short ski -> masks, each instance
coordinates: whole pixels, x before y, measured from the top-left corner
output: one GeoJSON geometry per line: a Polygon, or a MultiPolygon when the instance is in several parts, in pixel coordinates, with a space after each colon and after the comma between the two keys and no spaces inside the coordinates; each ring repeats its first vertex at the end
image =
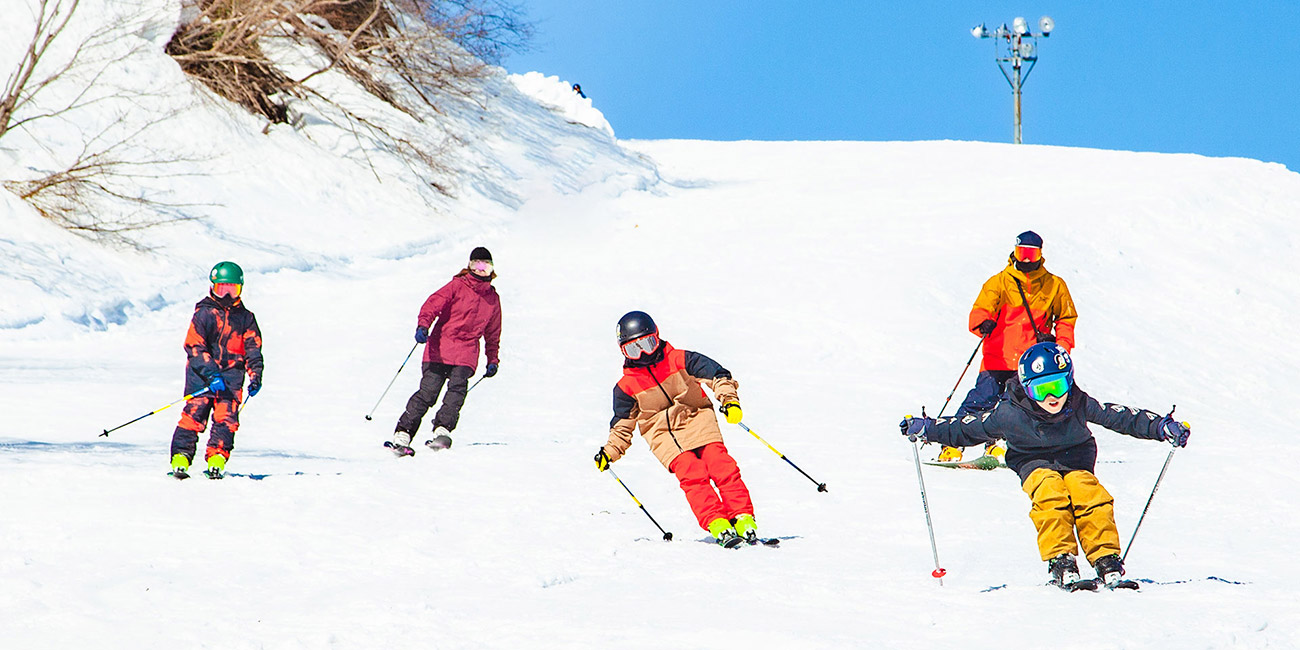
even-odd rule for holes
{"type": "Polygon", "coordinates": [[[185,469],[181,468],[176,468],[169,472],[168,471],[168,476],[170,476],[177,480],[184,480],[189,478],[189,474],[185,469]]]}
{"type": "Polygon", "coordinates": [[[395,456],[399,457],[413,456],[415,453],[414,449],[408,446],[397,445],[391,441],[384,441],[383,446],[391,451],[395,456]]]}
{"type": "Polygon", "coordinates": [[[923,463],[932,466],[965,469],[992,470],[1005,467],[996,456],[985,455],[968,461],[930,461],[923,463]]]}
{"type": "Polygon", "coordinates": [[[761,545],[769,547],[779,547],[781,540],[778,538],[758,538],[753,541],[745,540],[749,545],[754,546],[761,545]]]}
{"type": "Polygon", "coordinates": [[[1105,587],[1110,590],[1125,589],[1136,590],[1140,588],[1138,583],[1135,581],[1126,579],[1122,579],[1113,583],[1105,584],[1105,587]]]}
{"type": "Polygon", "coordinates": [[[452,444],[452,439],[445,435],[439,435],[432,439],[426,440],[424,444],[429,448],[436,451],[450,448],[452,444]]]}
{"type": "Polygon", "coordinates": [[[1058,587],[1063,590],[1069,592],[1073,592],[1085,590],[1088,591],[1097,591],[1100,586],[1100,581],[1096,579],[1081,579],[1067,583],[1059,583],[1052,580],[1047,584],[1058,587]]]}

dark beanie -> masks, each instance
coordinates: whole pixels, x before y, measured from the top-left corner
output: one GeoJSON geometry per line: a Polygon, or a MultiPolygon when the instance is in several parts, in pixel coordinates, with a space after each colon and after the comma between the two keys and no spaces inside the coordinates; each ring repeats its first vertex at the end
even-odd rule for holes
{"type": "Polygon", "coordinates": [[[481,260],[485,260],[492,263],[492,254],[484,247],[475,247],[470,256],[470,261],[481,260]]]}
{"type": "Polygon", "coordinates": [[[1026,231],[1017,236],[1015,242],[1015,246],[1021,246],[1042,248],[1043,244],[1043,240],[1039,235],[1032,231],[1026,231]]]}

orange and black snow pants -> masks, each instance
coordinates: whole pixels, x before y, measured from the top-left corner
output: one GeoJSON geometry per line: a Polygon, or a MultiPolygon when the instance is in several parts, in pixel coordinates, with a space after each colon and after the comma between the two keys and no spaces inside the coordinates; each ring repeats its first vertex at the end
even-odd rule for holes
{"type": "Polygon", "coordinates": [[[1075,470],[1064,473],[1040,467],[1031,473],[1022,485],[1022,489],[1029,495],[1032,503],[1030,517],[1037,529],[1037,540],[1042,559],[1046,561],[1061,554],[1077,554],[1080,544],[1089,563],[1094,563],[1098,558],[1120,552],[1119,537],[1113,513],[1113,498],[1098,481],[1095,475],[1085,470],[1075,470]],[[1074,535],[1077,527],[1078,541],[1074,535]]]}
{"type": "Polygon", "coordinates": [[[713,442],[696,449],[680,453],[670,464],[670,470],[679,479],[680,485],[701,528],[708,530],[711,522],[719,518],[732,519],[741,514],[753,515],[754,511],[749,491],[741,478],[738,466],[721,442],[713,442]]]}
{"type": "Polygon", "coordinates": [[[226,398],[207,396],[200,396],[190,399],[184,406],[180,420],[174,432],[171,447],[171,455],[182,454],[193,460],[199,436],[205,428],[211,415],[212,425],[204,459],[220,454],[228,459],[234,445],[234,436],[239,427],[238,416],[239,398],[226,398]]]}

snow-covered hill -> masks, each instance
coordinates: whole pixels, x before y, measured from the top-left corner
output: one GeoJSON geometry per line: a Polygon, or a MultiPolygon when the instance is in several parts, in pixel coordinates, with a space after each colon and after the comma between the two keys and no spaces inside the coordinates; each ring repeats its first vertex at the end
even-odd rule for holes
{"type": "MultiPolygon", "coordinates": [[[[130,68],[191,108],[157,128],[213,154],[168,188],[202,205],[206,219],[147,234],[153,253],[103,249],[49,226],[13,196],[0,192],[0,636],[13,648],[485,648],[1224,647],[1300,647],[1290,470],[1268,460],[1287,454],[1292,410],[1279,404],[1300,361],[1288,334],[1300,305],[1290,265],[1297,248],[1300,175],[1258,161],[962,142],[616,142],[604,128],[584,126],[538,79],[488,78],[489,106],[453,115],[464,181],[453,198],[412,187],[381,150],[360,161],[329,124],[271,128],[193,91],[155,46],[130,68]],[[925,472],[945,582],[935,581],[910,447],[896,432],[902,414],[939,410],[976,342],[964,325],[979,284],[1003,266],[1014,235],[1028,228],[1043,234],[1047,266],[1068,281],[1079,309],[1077,380],[1098,398],[1177,413],[1194,425],[1190,446],[1177,454],[1127,559],[1131,576],[1152,580],[1138,593],[1066,594],[1044,586],[1026,499],[1011,472],[925,472]],[[725,433],[754,496],[763,533],[786,539],[781,549],[719,550],[695,525],[678,487],[638,440],[616,471],[675,540],[667,544],[624,491],[589,460],[605,437],[620,359],[612,337],[615,320],[631,308],[651,312],[673,345],[710,354],[737,376],[748,425],[830,489],[824,494],[738,427],[725,433]],[[229,257],[248,270],[245,298],[265,333],[266,386],[244,412],[228,480],[174,482],[165,475],[174,408],[102,438],[96,434],[180,397],[184,331],[212,263],[229,257]],[[505,315],[501,372],[469,394],[452,450],[396,461],[381,446],[419,375],[408,365],[369,423],[367,414],[405,357],[420,302],[458,269],[476,244],[493,250],[505,315]]],[[[1169,448],[1099,430],[1099,477],[1114,496],[1122,541],[1127,542],[1169,448]]],[[[5,152],[7,165],[38,155],[35,147],[5,152]]]]}

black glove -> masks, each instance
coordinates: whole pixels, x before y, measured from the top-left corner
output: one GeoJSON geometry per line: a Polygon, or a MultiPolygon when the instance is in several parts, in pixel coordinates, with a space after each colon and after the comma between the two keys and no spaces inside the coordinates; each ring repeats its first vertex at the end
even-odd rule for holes
{"type": "Polygon", "coordinates": [[[1158,423],[1158,430],[1163,434],[1163,439],[1176,447],[1186,447],[1190,433],[1190,426],[1185,422],[1181,423],[1168,416],[1164,416],[1158,423]]]}
{"type": "Polygon", "coordinates": [[[248,393],[249,397],[255,396],[260,390],[262,384],[260,376],[251,378],[248,387],[248,393]]]}
{"type": "Polygon", "coordinates": [[[1047,342],[1055,343],[1057,341],[1056,336],[1052,334],[1047,332],[1037,332],[1036,335],[1036,340],[1038,343],[1047,342]]]}
{"type": "Polygon", "coordinates": [[[484,378],[492,377],[496,375],[498,371],[498,363],[488,363],[485,369],[484,378]]]}
{"type": "Polygon", "coordinates": [[[986,319],[978,325],[975,329],[980,333],[982,337],[987,337],[993,332],[997,325],[995,321],[991,319],[986,319]]]}
{"type": "Polygon", "coordinates": [[[416,342],[422,344],[427,342],[428,336],[428,332],[426,328],[419,326],[417,326],[414,336],[416,342]]]}
{"type": "Polygon", "coordinates": [[[935,419],[927,417],[915,417],[908,415],[900,423],[900,433],[910,439],[918,439],[922,442],[926,441],[924,434],[928,426],[934,424],[935,419]]]}
{"type": "Polygon", "coordinates": [[[603,472],[607,469],[611,461],[602,447],[593,458],[599,471],[603,472]]]}

